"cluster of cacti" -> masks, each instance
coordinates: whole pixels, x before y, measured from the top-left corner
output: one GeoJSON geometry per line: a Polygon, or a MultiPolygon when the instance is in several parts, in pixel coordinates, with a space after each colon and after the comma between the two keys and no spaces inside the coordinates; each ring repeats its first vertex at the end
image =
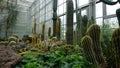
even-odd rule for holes
{"type": "Polygon", "coordinates": [[[112,41],[113,49],[115,53],[116,64],[116,68],[120,68],[120,28],[119,28],[115,29],[115,30],[112,35],[112,41]]]}
{"type": "Polygon", "coordinates": [[[89,61],[97,65],[98,66],[100,66],[102,68],[106,68],[107,66],[106,61],[105,63],[105,59],[103,55],[101,46],[100,37],[101,31],[99,26],[95,24],[92,24],[88,29],[86,33],[88,35],[84,37],[83,37],[81,41],[81,45],[83,46],[84,52],[87,59],[89,61]]]}
{"type": "Polygon", "coordinates": [[[42,31],[41,40],[43,41],[44,40],[45,32],[45,23],[43,23],[42,26],[42,31]]]}
{"type": "Polygon", "coordinates": [[[58,40],[60,40],[60,26],[61,28],[60,24],[61,26],[60,19],[57,19],[56,24],[56,33],[55,33],[58,40]]]}
{"type": "Polygon", "coordinates": [[[85,55],[87,60],[96,65],[98,65],[98,63],[95,57],[95,55],[92,48],[93,43],[91,37],[87,35],[85,36],[81,39],[81,44],[83,48],[84,52],[85,55]]]}
{"type": "Polygon", "coordinates": [[[90,26],[87,31],[87,35],[89,35],[92,39],[93,43],[92,47],[95,54],[96,59],[99,64],[99,65],[104,66],[106,65],[104,57],[102,51],[100,39],[101,29],[100,31],[100,26],[99,26],[95,24],[94,24],[90,26]]]}

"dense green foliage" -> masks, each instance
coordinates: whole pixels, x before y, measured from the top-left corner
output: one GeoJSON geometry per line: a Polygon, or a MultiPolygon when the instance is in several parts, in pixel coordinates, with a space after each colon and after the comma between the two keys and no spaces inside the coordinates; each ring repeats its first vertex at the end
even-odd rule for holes
{"type": "Polygon", "coordinates": [[[52,50],[48,52],[39,52],[39,50],[34,50],[26,52],[26,54],[22,56],[22,61],[18,64],[17,65],[15,68],[94,68],[92,64],[87,61],[86,60],[82,55],[81,57],[82,53],[81,55],[82,51],[81,53],[82,50],[78,47],[72,45],[68,46],[69,45],[65,46],[67,45],[63,46],[59,48],[52,50]]]}
{"type": "Polygon", "coordinates": [[[113,28],[112,30],[109,23],[105,23],[102,27],[101,41],[101,44],[104,55],[106,58],[107,63],[109,67],[114,67],[115,65],[115,61],[114,63],[115,60],[113,51],[112,47],[113,49],[111,41],[111,37],[113,30],[113,28]]]}

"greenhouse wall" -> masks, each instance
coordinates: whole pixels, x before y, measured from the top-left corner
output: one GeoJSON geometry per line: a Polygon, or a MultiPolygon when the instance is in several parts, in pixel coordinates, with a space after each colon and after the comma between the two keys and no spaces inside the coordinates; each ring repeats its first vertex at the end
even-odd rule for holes
{"type": "Polygon", "coordinates": [[[12,26],[11,29],[12,34],[17,34],[20,38],[24,37],[22,36],[25,35],[29,33],[30,33],[30,29],[28,33],[28,31],[30,22],[29,23],[27,12],[19,12],[17,18],[15,25],[12,26]]]}

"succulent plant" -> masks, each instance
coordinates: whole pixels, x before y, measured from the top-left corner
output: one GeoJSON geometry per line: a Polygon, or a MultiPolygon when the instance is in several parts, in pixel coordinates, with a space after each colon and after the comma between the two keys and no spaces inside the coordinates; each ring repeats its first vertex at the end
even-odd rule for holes
{"type": "Polygon", "coordinates": [[[97,65],[98,63],[95,57],[95,55],[92,48],[93,42],[92,43],[92,38],[89,36],[88,35],[84,36],[81,40],[81,44],[83,48],[86,59],[90,62],[97,65]]]}
{"type": "Polygon", "coordinates": [[[34,19],[34,24],[33,33],[36,34],[36,28],[37,24],[36,23],[36,19],[34,19]]]}
{"type": "Polygon", "coordinates": [[[45,30],[45,23],[43,23],[42,26],[42,35],[41,40],[43,41],[44,40],[45,30]]]}
{"type": "Polygon", "coordinates": [[[73,9],[74,11],[73,6],[73,1],[71,0],[67,0],[67,6],[66,4],[67,8],[67,16],[66,14],[67,19],[66,17],[67,21],[66,28],[67,28],[66,32],[66,36],[67,44],[73,44],[73,13],[74,13],[73,9]]]}
{"type": "Polygon", "coordinates": [[[60,25],[60,19],[57,19],[56,26],[56,36],[59,41],[60,39],[60,27],[61,23],[60,25]]]}
{"type": "Polygon", "coordinates": [[[95,24],[93,24],[88,28],[87,32],[87,36],[88,34],[92,39],[93,43],[92,47],[95,54],[96,59],[99,64],[99,66],[100,64],[102,68],[104,67],[102,66],[106,66],[106,64],[105,60],[103,56],[101,45],[100,39],[100,35],[101,31],[99,26],[95,24]]]}
{"type": "Polygon", "coordinates": [[[120,66],[120,28],[116,28],[118,29],[115,29],[112,35],[112,44],[114,49],[113,49],[115,53],[116,63],[116,68],[119,68],[120,66]]]}
{"type": "Polygon", "coordinates": [[[48,35],[50,38],[51,34],[51,27],[49,27],[48,30],[48,35]]]}
{"type": "Polygon", "coordinates": [[[85,34],[87,30],[88,18],[85,14],[82,18],[81,29],[81,39],[84,35],[85,37],[85,34]]]}

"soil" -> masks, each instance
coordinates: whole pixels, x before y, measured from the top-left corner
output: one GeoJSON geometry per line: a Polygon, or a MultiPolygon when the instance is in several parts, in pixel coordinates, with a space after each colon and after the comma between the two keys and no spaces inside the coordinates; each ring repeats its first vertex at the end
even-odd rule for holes
{"type": "Polygon", "coordinates": [[[18,63],[21,59],[21,56],[14,52],[14,50],[12,50],[12,48],[8,46],[0,45],[0,68],[13,68],[11,67],[18,63]]]}

